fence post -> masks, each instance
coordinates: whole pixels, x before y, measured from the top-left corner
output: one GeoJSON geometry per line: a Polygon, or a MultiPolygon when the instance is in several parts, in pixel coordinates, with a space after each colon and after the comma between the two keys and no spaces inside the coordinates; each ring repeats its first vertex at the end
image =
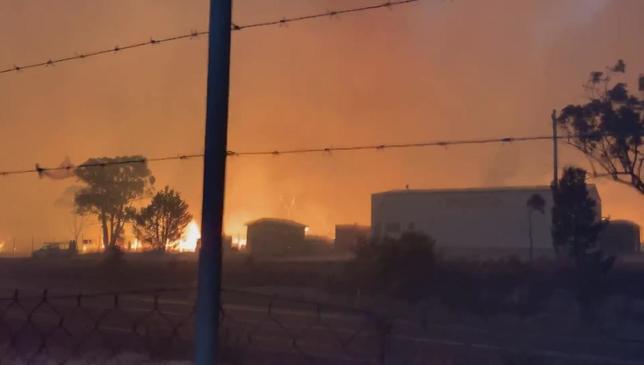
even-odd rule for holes
{"type": "Polygon", "coordinates": [[[199,252],[198,287],[197,309],[196,314],[195,359],[196,365],[207,365],[216,364],[218,360],[218,339],[221,279],[222,247],[222,233],[227,142],[227,130],[230,56],[231,0],[210,0],[210,9],[208,67],[204,163],[202,219],[202,243],[199,252]]]}

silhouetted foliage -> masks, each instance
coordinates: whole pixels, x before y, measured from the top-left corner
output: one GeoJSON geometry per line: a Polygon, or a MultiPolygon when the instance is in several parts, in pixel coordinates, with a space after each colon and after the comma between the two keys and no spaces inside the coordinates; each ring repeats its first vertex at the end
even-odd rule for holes
{"type": "Polygon", "coordinates": [[[587,87],[591,94],[588,102],[580,105],[569,105],[563,108],[558,118],[559,127],[569,136],[568,142],[587,156],[593,166],[593,172],[598,176],[607,176],[618,182],[629,185],[644,195],[644,177],[642,176],[644,163],[644,151],[642,151],[642,137],[644,133],[644,101],[629,93],[626,84],[620,82],[610,85],[612,74],[625,72],[625,63],[621,60],[612,68],[608,74],[601,72],[592,72],[587,87]],[[604,173],[596,173],[594,165],[598,164],[604,173]]]}
{"type": "Polygon", "coordinates": [[[573,167],[567,167],[557,186],[553,187],[553,195],[554,199],[552,232],[553,242],[558,253],[565,253],[574,261],[577,286],[577,298],[583,319],[590,322],[594,320],[596,307],[603,297],[604,291],[604,278],[613,265],[614,257],[605,258],[601,251],[597,250],[597,238],[604,225],[597,217],[595,209],[596,203],[589,195],[586,183],[586,171],[582,169],[573,167]]]}
{"type": "Polygon", "coordinates": [[[135,224],[135,231],[138,238],[147,243],[151,244],[154,249],[164,251],[169,243],[177,241],[181,236],[184,229],[189,223],[193,217],[188,210],[188,204],[183,200],[178,192],[166,186],[163,190],[156,193],[148,206],[144,208],[136,215],[135,224]]]}
{"type": "Polygon", "coordinates": [[[575,259],[583,256],[596,247],[598,235],[603,227],[596,214],[596,202],[589,195],[586,183],[586,170],[574,167],[567,167],[557,185],[553,190],[554,205],[552,209],[552,235],[554,247],[557,253],[565,253],[575,259]]]}
{"type": "Polygon", "coordinates": [[[76,168],[75,173],[79,180],[86,184],[75,194],[75,201],[76,211],[80,214],[93,214],[97,215],[102,228],[103,242],[106,252],[113,252],[123,233],[124,225],[134,217],[135,209],[130,205],[133,201],[144,196],[148,187],[155,182],[142,156],[110,157],[88,159],[84,164],[106,164],[100,167],[82,168],[76,168]],[[143,162],[130,163],[124,161],[140,160],[143,162]]]}
{"type": "Polygon", "coordinates": [[[434,251],[435,241],[422,233],[412,232],[406,232],[398,239],[386,238],[382,242],[365,244],[359,248],[354,265],[365,274],[373,286],[396,298],[412,302],[422,299],[429,295],[428,284],[432,278],[435,261],[435,255],[434,251]]]}

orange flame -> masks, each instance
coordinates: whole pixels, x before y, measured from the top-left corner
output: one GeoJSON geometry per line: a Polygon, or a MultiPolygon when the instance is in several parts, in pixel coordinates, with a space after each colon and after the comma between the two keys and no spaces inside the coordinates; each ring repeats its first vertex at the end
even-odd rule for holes
{"type": "Polygon", "coordinates": [[[184,230],[182,237],[176,242],[171,245],[175,250],[181,252],[196,252],[197,241],[201,238],[201,232],[198,224],[193,220],[188,224],[184,230]]]}

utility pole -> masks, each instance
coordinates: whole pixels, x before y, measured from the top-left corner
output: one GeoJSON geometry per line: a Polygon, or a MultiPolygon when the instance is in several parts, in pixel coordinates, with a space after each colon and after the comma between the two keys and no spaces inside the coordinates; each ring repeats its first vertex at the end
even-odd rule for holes
{"type": "Polygon", "coordinates": [[[552,123],[552,131],[553,153],[553,188],[556,189],[558,188],[558,146],[557,123],[557,115],[556,110],[553,110],[551,115],[552,123]]]}
{"type": "Polygon", "coordinates": [[[227,153],[227,139],[230,51],[231,18],[232,0],[210,0],[210,9],[208,64],[204,165],[202,216],[202,244],[199,251],[198,292],[196,313],[195,360],[196,365],[206,365],[217,364],[219,351],[219,340],[218,336],[221,295],[222,232],[225,180],[225,172],[227,153]]]}

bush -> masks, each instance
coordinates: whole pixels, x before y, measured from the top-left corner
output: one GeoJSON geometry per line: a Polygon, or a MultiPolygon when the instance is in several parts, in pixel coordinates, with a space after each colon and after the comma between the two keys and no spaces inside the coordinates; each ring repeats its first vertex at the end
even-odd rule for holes
{"type": "Polygon", "coordinates": [[[366,244],[359,249],[356,257],[351,266],[353,273],[363,289],[373,291],[410,302],[416,302],[426,298],[429,294],[429,285],[432,278],[435,264],[435,255],[434,251],[435,241],[422,233],[406,232],[398,239],[386,239],[382,242],[366,244]]]}

